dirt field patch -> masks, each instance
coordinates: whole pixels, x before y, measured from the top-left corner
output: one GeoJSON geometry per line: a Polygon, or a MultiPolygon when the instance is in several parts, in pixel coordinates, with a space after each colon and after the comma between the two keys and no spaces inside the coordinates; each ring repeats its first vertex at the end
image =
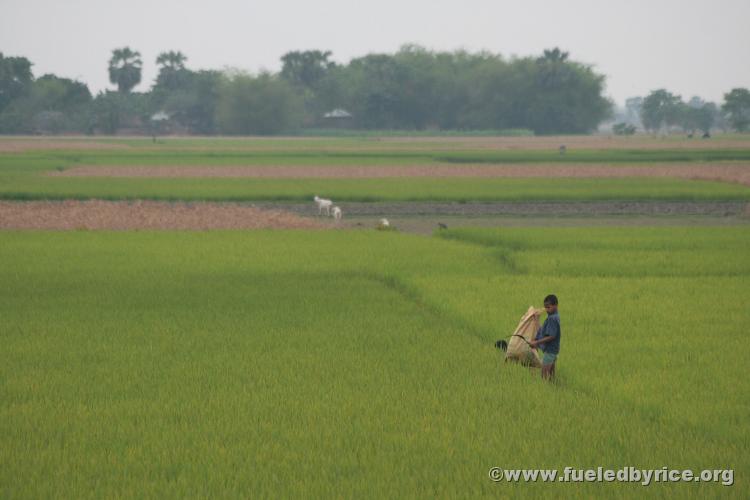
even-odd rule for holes
{"type": "Polygon", "coordinates": [[[83,136],[64,137],[34,136],[19,137],[11,136],[0,138],[0,152],[20,152],[34,150],[67,150],[130,149],[130,145],[123,143],[102,142],[109,139],[124,140],[134,139],[139,141],[137,148],[144,150],[160,150],[167,148],[195,151],[213,151],[219,149],[229,151],[275,151],[290,147],[297,149],[329,151],[333,140],[337,151],[359,151],[363,149],[406,151],[503,150],[544,150],[557,151],[562,144],[570,150],[657,150],[693,150],[750,149],[750,136],[724,136],[720,134],[710,139],[688,139],[683,136],[655,137],[643,135],[624,137],[605,135],[575,136],[503,137],[432,137],[428,136],[368,137],[336,139],[321,137],[235,137],[165,136],[159,137],[158,144],[150,144],[145,136],[99,136],[93,139],[83,136]]]}
{"type": "Polygon", "coordinates": [[[37,150],[103,150],[124,149],[129,147],[125,145],[91,141],[83,139],[73,138],[47,139],[49,138],[0,138],[0,153],[18,153],[37,150]]]}
{"type": "Polygon", "coordinates": [[[331,227],[325,223],[278,209],[263,209],[248,205],[228,203],[175,203],[148,201],[119,202],[93,200],[88,201],[36,202],[12,202],[0,201],[0,229],[80,230],[198,230],[221,229],[309,229],[331,227]]]}
{"type": "Polygon", "coordinates": [[[99,177],[212,178],[378,178],[401,177],[583,177],[668,177],[701,180],[712,180],[750,185],[750,164],[708,164],[667,165],[659,164],[633,166],[576,164],[496,165],[479,165],[475,164],[457,165],[370,166],[172,166],[86,166],[76,167],[59,172],[50,172],[50,176],[77,177],[99,177]]]}

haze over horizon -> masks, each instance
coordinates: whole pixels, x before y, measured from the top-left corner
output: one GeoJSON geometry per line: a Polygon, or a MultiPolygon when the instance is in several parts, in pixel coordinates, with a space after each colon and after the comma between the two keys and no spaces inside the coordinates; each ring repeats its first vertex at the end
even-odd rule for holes
{"type": "Polygon", "coordinates": [[[338,0],[310,2],[279,1],[273,4],[219,0],[209,2],[186,0],[112,2],[73,0],[64,3],[47,0],[0,0],[0,53],[30,58],[35,76],[51,73],[85,82],[93,92],[116,87],[108,82],[107,65],[112,49],[127,45],[143,54],[143,79],[137,90],[147,90],[157,74],[155,60],[159,51],[178,50],[187,55],[190,69],[220,69],[230,67],[252,71],[280,69],[279,57],[291,50],[331,50],[337,63],[372,52],[393,52],[408,42],[434,50],[487,50],[507,57],[537,55],[547,48],[558,47],[569,52],[572,59],[592,65],[607,77],[607,94],[621,105],[627,97],[642,95],[662,86],[688,100],[693,94],[719,103],[730,88],[750,86],[750,66],[746,59],[750,44],[750,1],[724,0],[712,2],[665,0],[656,4],[642,0],[610,5],[592,0],[574,0],[564,3],[534,0],[518,5],[512,2],[469,0],[460,4],[443,0],[402,2],[391,0],[359,4],[338,0]]]}

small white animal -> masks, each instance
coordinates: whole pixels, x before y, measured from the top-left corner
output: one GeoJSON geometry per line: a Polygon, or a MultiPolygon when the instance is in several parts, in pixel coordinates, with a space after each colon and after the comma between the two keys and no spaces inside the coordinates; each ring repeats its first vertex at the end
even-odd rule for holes
{"type": "Polygon", "coordinates": [[[332,206],[332,200],[320,198],[316,195],[314,196],[314,200],[317,206],[319,211],[320,216],[325,208],[326,215],[330,215],[330,210],[332,206]]]}
{"type": "Polygon", "coordinates": [[[380,221],[380,225],[384,227],[389,227],[389,222],[386,218],[382,218],[380,221]]]}
{"type": "Polygon", "coordinates": [[[332,210],[332,214],[333,216],[337,221],[341,219],[342,217],[342,210],[337,206],[333,206],[331,210],[332,210]]]}

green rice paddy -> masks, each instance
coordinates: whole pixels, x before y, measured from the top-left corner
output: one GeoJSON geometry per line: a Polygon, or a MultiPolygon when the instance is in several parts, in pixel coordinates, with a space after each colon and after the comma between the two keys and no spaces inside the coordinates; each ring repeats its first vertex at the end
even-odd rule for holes
{"type": "Polygon", "coordinates": [[[750,382],[743,375],[742,326],[750,321],[747,305],[749,228],[595,228],[448,230],[439,239],[376,231],[284,232],[0,232],[0,315],[3,319],[0,382],[0,495],[7,498],[72,497],[427,497],[631,497],[645,495],[691,498],[746,496],[749,446],[747,423],[750,382]],[[511,334],[521,314],[552,291],[560,296],[563,334],[557,384],[549,385],[521,366],[504,364],[492,342],[511,334]],[[617,468],[630,465],[645,468],[735,469],[735,485],[698,484],[494,483],[487,478],[489,468],[617,468]]]}

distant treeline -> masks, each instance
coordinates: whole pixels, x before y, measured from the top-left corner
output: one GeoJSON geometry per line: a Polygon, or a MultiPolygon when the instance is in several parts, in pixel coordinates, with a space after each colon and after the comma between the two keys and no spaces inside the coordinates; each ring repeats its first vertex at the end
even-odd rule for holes
{"type": "MultiPolygon", "coordinates": [[[[591,132],[612,115],[612,103],[603,95],[605,77],[556,48],[535,57],[507,59],[489,52],[434,52],[409,44],[393,54],[370,54],[343,64],[333,63],[330,52],[314,51],[290,52],[281,57],[281,72],[253,74],[237,71],[193,70],[186,67],[187,57],[179,51],[162,52],[156,59],[159,73],[148,92],[134,92],[142,77],[142,55],[126,47],[114,50],[108,66],[109,77],[117,91],[108,90],[93,96],[85,83],[49,74],[34,78],[31,61],[23,57],[6,57],[0,52],[0,133],[31,134],[39,133],[230,134],[282,134],[336,129],[436,131],[459,130],[529,130],[539,134],[591,132]]],[[[646,128],[657,129],[676,122],[675,97],[664,90],[653,114],[647,100],[640,100],[638,114],[646,128]]],[[[746,128],[750,110],[745,89],[734,89],[721,110],[739,131],[746,128]]],[[[712,117],[721,109],[714,105],[712,117]]],[[[702,120],[695,112],[694,121],[702,120]]]]}
{"type": "Polygon", "coordinates": [[[691,136],[698,131],[708,136],[715,127],[724,131],[732,129],[742,132],[746,131],[750,125],[750,90],[743,88],[735,88],[724,95],[724,103],[720,106],[715,103],[706,101],[695,95],[686,102],[680,96],[663,89],[654,90],[646,97],[635,97],[627,99],[625,109],[616,113],[616,120],[620,121],[613,126],[614,133],[626,135],[634,133],[638,127],[653,133],[672,130],[676,128],[691,136]]]}

